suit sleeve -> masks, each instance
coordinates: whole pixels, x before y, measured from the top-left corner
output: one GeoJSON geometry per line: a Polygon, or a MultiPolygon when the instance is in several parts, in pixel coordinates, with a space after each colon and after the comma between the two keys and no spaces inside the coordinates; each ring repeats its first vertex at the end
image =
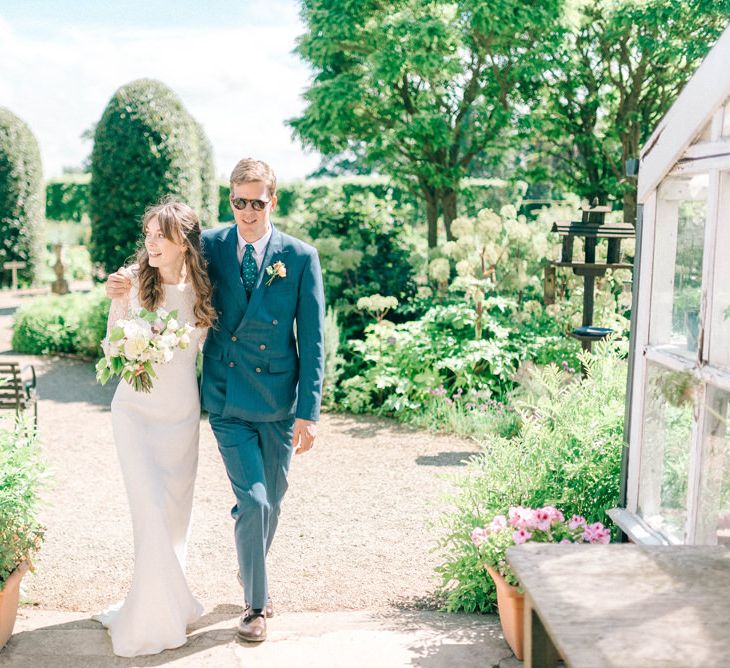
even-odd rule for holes
{"type": "Polygon", "coordinates": [[[297,335],[300,361],[299,366],[299,378],[296,417],[308,420],[318,420],[320,416],[320,409],[324,371],[324,295],[321,269],[318,254],[314,250],[309,257],[300,282],[296,314],[297,335]]]}

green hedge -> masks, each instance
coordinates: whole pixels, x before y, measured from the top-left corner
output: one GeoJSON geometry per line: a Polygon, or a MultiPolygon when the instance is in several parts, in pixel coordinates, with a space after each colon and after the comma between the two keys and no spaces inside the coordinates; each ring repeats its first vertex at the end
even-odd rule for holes
{"type": "Polygon", "coordinates": [[[110,100],[96,128],[92,158],[92,171],[90,188],[91,248],[92,259],[107,271],[115,270],[133,255],[141,235],[140,222],[145,209],[168,195],[179,197],[207,219],[212,195],[207,191],[214,178],[210,147],[201,128],[185,109],[175,94],[159,81],[141,79],[122,86],[110,100]]]}
{"type": "Polygon", "coordinates": [[[80,222],[89,215],[89,192],[90,174],[84,174],[53,179],[46,182],[46,219],[55,221],[80,222]]]}
{"type": "Polygon", "coordinates": [[[18,272],[21,281],[27,283],[32,281],[39,255],[39,235],[43,217],[43,202],[44,198],[42,169],[39,148],[33,133],[23,121],[7,109],[0,107],[0,268],[1,284],[9,283],[10,272],[2,269],[4,263],[10,261],[26,262],[26,267],[18,272]]]}
{"type": "Polygon", "coordinates": [[[12,347],[15,352],[25,354],[40,354],[71,353],[91,357],[99,356],[101,352],[99,345],[106,333],[106,326],[109,307],[109,301],[101,287],[89,293],[73,293],[62,296],[49,296],[39,297],[21,306],[15,313],[13,324],[12,347]]]}
{"type": "MultiPolygon", "coordinates": [[[[379,199],[393,199],[397,203],[413,207],[416,216],[421,216],[421,205],[417,197],[381,177],[335,177],[337,178],[286,182],[278,185],[278,205],[276,217],[287,218],[300,207],[305,208],[322,197],[324,192],[340,189],[348,201],[355,195],[372,193],[379,199]]],[[[46,187],[46,217],[51,220],[79,221],[88,210],[89,186],[88,177],[61,177],[49,182],[46,187]]],[[[506,203],[517,201],[519,197],[520,184],[512,185],[498,179],[466,179],[462,188],[462,207],[464,215],[473,215],[481,209],[487,207],[497,210],[506,203]]],[[[202,193],[209,198],[208,203],[202,202],[200,213],[204,225],[211,225],[218,221],[229,222],[234,219],[229,204],[229,183],[214,181],[212,187],[203,186],[202,193]]],[[[207,168],[203,173],[210,173],[207,168]]]]}

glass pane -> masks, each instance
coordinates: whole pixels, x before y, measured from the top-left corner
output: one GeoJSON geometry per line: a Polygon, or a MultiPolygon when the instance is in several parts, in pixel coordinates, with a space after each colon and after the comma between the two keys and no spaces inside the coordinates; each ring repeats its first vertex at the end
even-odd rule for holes
{"type": "Polygon", "coordinates": [[[703,457],[701,473],[700,498],[700,509],[696,537],[696,542],[703,544],[721,544],[730,545],[730,436],[728,428],[730,420],[730,394],[717,388],[708,388],[703,445],[703,457]]]}
{"type": "Polygon", "coordinates": [[[650,339],[652,344],[668,346],[675,353],[691,358],[696,357],[700,327],[700,312],[705,224],[707,209],[708,174],[667,178],[659,188],[658,195],[652,303],[652,318],[650,328],[650,339]]]}
{"type": "Polygon", "coordinates": [[[649,525],[675,543],[686,543],[687,497],[690,447],[694,422],[694,405],[697,386],[693,374],[671,371],[651,362],[648,366],[641,458],[639,500],[639,513],[649,525]]]}
{"type": "Polygon", "coordinates": [[[727,254],[730,247],[730,172],[725,171],[720,174],[719,187],[717,228],[714,245],[715,249],[714,276],[712,296],[712,302],[710,306],[710,342],[708,359],[711,365],[730,372],[730,259],[727,254]]]}

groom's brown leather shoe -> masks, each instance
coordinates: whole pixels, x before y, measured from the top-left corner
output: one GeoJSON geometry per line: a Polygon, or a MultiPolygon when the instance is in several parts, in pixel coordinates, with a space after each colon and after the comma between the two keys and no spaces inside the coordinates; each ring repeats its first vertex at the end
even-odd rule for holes
{"type": "MultiPolygon", "coordinates": [[[[270,597],[269,597],[265,606],[264,611],[266,618],[273,618],[274,614],[273,604],[270,597]]],[[[244,608],[247,609],[251,606],[246,602],[244,604],[244,608]]]]}
{"type": "Polygon", "coordinates": [[[237,633],[239,638],[248,642],[263,642],[266,638],[266,617],[262,610],[257,611],[248,607],[244,614],[240,619],[237,633]]]}
{"type": "MultiPolygon", "coordinates": [[[[274,611],[272,601],[268,596],[266,605],[264,610],[266,618],[272,618],[274,615],[274,611]]],[[[239,573],[236,578],[243,589],[243,583],[239,573]]],[[[244,604],[244,608],[247,609],[250,607],[247,601],[244,604]]]]}

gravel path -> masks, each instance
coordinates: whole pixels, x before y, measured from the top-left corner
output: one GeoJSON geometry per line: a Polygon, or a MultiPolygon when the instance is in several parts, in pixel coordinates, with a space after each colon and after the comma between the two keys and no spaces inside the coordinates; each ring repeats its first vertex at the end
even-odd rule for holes
{"type": "MultiPolygon", "coordinates": [[[[316,448],[291,462],[290,482],[277,535],[269,559],[271,593],[277,607],[285,611],[372,610],[387,606],[432,605],[438,556],[432,552],[437,536],[427,522],[438,514],[441,496],[451,488],[447,476],[463,469],[463,461],[478,449],[473,442],[414,430],[387,420],[331,414],[323,416],[316,448]]],[[[35,362],[39,377],[41,441],[53,475],[44,517],[47,528],[46,541],[36,561],[37,573],[24,579],[26,599],[42,608],[93,612],[122,597],[130,583],[133,561],[131,525],[112,439],[109,405],[114,388],[97,386],[91,364],[71,359],[23,358],[35,362]]],[[[204,417],[201,424],[200,458],[188,559],[188,579],[195,594],[209,607],[239,606],[242,600],[235,578],[236,569],[230,510],[232,496],[210,427],[204,417]]],[[[18,297],[0,292],[0,356],[18,358],[9,351],[9,325],[18,297]]]]}

